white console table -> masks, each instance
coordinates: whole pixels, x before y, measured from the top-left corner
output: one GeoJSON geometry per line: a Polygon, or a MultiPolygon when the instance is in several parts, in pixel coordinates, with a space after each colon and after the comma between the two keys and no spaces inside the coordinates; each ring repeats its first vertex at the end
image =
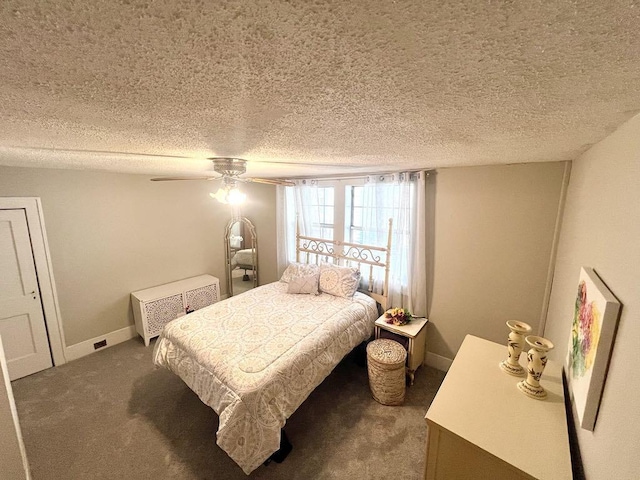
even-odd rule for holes
{"type": "MultiPolygon", "coordinates": [[[[561,371],[561,365],[550,360],[541,378],[541,384],[548,392],[547,400],[536,400],[528,397],[517,389],[516,384],[521,378],[508,375],[497,366],[507,355],[507,347],[469,335],[465,339],[426,415],[428,434],[425,478],[429,480],[444,479],[548,479],[559,480],[572,478],[572,474],[561,371]]],[[[522,353],[520,362],[526,368],[526,353],[522,353]]]]}
{"type": "Polygon", "coordinates": [[[136,331],[144,339],[145,345],[149,345],[151,339],[159,335],[164,327],[168,322],[186,314],[212,304],[219,300],[219,279],[210,275],[198,276],[146,289],[131,293],[132,302],[136,331]]]}

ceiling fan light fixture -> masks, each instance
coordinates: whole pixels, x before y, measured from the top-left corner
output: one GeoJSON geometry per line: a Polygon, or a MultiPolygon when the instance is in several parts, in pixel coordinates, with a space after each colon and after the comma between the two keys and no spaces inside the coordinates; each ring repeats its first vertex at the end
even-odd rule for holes
{"type": "Polygon", "coordinates": [[[232,205],[238,205],[243,203],[246,199],[246,194],[242,193],[238,188],[233,188],[228,191],[227,198],[227,202],[232,205]]]}
{"type": "Polygon", "coordinates": [[[210,193],[210,196],[215,199],[219,202],[223,204],[236,205],[242,204],[246,199],[246,194],[242,193],[237,187],[231,187],[227,186],[219,189],[216,193],[210,193]]]}
{"type": "Polygon", "coordinates": [[[217,192],[216,193],[210,192],[210,196],[215,199],[219,202],[225,204],[227,203],[226,197],[227,195],[227,190],[223,188],[219,188],[217,192]]]}

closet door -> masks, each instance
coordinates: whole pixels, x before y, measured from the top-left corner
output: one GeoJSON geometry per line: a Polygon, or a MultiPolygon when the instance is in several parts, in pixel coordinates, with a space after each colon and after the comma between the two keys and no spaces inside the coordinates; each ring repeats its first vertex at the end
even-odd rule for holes
{"type": "Polygon", "coordinates": [[[3,340],[10,378],[14,380],[53,366],[42,306],[25,211],[21,209],[0,210],[0,335],[3,340]]]}

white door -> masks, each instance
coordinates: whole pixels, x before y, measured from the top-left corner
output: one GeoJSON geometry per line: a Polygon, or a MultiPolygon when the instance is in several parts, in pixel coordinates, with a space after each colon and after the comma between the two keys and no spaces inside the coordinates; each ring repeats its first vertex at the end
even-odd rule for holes
{"type": "Polygon", "coordinates": [[[45,324],[25,211],[20,208],[10,210],[0,210],[0,335],[3,340],[10,378],[14,380],[53,366],[45,324]]]}

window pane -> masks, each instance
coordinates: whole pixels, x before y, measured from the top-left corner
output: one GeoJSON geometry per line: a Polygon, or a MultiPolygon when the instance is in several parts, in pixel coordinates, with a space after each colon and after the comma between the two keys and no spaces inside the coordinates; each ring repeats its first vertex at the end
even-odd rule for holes
{"type": "Polygon", "coordinates": [[[333,206],[334,204],[334,188],[332,187],[328,187],[324,188],[324,192],[325,190],[324,204],[327,205],[333,206]]]}
{"type": "Polygon", "coordinates": [[[323,223],[332,224],[334,223],[334,210],[333,206],[326,206],[328,207],[324,207],[324,218],[323,223]]]}
{"type": "Polygon", "coordinates": [[[359,186],[354,186],[352,187],[353,191],[353,202],[354,206],[363,206],[363,187],[359,186]]]}
{"type": "Polygon", "coordinates": [[[334,214],[333,209],[334,187],[317,187],[314,191],[316,193],[310,199],[316,220],[312,228],[311,236],[333,240],[333,232],[334,214]]]}
{"type": "Polygon", "coordinates": [[[329,227],[324,227],[321,229],[321,233],[320,237],[325,239],[332,240],[333,238],[333,228],[329,227]]]}
{"type": "Polygon", "coordinates": [[[349,242],[354,243],[362,244],[362,231],[358,229],[351,229],[350,232],[349,242]]]}
{"type": "Polygon", "coordinates": [[[355,227],[362,227],[362,221],[363,209],[360,207],[354,207],[353,210],[353,218],[351,222],[351,225],[355,227]]]}
{"type": "Polygon", "coordinates": [[[345,189],[345,212],[347,212],[351,209],[352,203],[352,195],[353,187],[351,186],[346,186],[345,189]]]}

